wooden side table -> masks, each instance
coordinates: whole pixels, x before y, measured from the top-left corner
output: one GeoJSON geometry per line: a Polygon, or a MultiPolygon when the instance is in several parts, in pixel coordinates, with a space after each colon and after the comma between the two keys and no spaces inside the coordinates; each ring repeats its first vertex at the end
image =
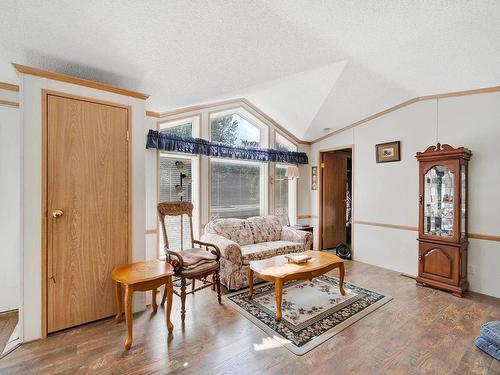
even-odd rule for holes
{"type": "Polygon", "coordinates": [[[112,279],[116,281],[116,294],[118,309],[115,320],[118,324],[121,320],[123,307],[122,304],[122,285],[125,286],[125,315],[128,334],[125,344],[125,348],[129,350],[132,344],[132,311],[133,293],[136,291],[152,291],[152,302],[153,312],[156,312],[158,307],[156,300],[157,289],[164,284],[167,291],[167,297],[166,320],[169,333],[173,331],[173,325],[170,319],[171,312],[173,291],[172,276],[174,273],[173,267],[165,261],[153,260],[154,261],[139,262],[118,266],[111,272],[112,279]]]}

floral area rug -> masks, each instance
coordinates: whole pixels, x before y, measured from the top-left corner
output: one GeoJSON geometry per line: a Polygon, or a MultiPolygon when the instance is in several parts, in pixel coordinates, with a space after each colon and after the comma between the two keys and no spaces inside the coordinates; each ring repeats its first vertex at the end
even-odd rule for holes
{"type": "Polygon", "coordinates": [[[283,287],[282,318],[280,322],[276,321],[275,316],[276,309],[275,302],[274,283],[267,283],[254,286],[254,292],[252,301],[247,298],[247,290],[239,291],[225,296],[226,303],[234,307],[243,315],[271,336],[280,345],[284,346],[295,354],[302,355],[314,348],[392,299],[379,293],[344,281],[345,296],[340,295],[337,278],[326,275],[322,275],[311,280],[286,282],[283,287]]]}

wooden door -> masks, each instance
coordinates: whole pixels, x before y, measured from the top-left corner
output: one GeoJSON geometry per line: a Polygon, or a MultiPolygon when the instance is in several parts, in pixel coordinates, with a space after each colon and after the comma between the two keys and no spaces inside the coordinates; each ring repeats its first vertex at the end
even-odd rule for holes
{"type": "Polygon", "coordinates": [[[128,138],[129,118],[128,108],[73,98],[48,94],[46,100],[46,163],[47,253],[47,329],[48,333],[110,316],[116,313],[115,302],[115,288],[110,276],[112,270],[116,265],[128,262],[129,246],[129,152],[128,138]]]}
{"type": "Polygon", "coordinates": [[[346,241],[346,216],[347,162],[347,154],[343,152],[323,153],[322,178],[322,237],[323,235],[322,245],[323,249],[333,248],[346,241]]]}

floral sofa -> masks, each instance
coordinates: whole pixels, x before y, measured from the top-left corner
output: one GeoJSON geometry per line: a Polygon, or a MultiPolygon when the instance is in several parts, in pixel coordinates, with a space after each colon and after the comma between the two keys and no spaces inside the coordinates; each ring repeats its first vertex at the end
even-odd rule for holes
{"type": "Polygon", "coordinates": [[[215,244],[219,247],[222,256],[220,273],[221,283],[231,290],[236,290],[248,286],[247,274],[249,266],[249,261],[268,258],[278,255],[309,250],[312,242],[311,233],[282,226],[279,218],[275,216],[268,216],[264,217],[252,217],[248,219],[216,219],[208,223],[205,228],[205,234],[201,236],[201,241],[215,244]]]}

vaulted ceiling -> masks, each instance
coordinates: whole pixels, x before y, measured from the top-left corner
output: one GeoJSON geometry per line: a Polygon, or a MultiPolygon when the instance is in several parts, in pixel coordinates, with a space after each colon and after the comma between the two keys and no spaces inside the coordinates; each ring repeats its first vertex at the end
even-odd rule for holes
{"type": "Polygon", "coordinates": [[[309,0],[173,1],[160,0],[140,1],[41,1],[5,0],[0,5],[0,81],[16,83],[16,75],[9,63],[15,62],[110,84],[151,94],[146,107],[157,112],[218,99],[244,96],[301,139],[312,140],[324,134],[325,128],[334,130],[416,96],[500,85],[500,2],[495,0],[415,1],[313,1],[309,0]]]}

